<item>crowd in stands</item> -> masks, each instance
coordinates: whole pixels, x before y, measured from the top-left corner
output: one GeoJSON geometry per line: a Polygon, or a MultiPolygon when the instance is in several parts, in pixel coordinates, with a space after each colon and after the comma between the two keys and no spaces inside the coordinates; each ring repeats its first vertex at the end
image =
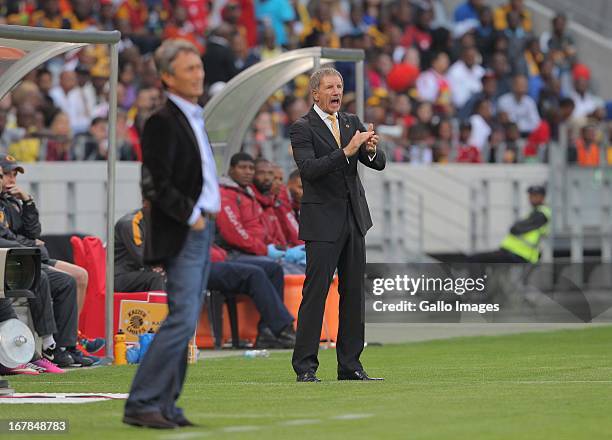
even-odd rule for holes
{"type": "MultiPolygon", "coordinates": [[[[258,62],[301,47],[321,46],[364,49],[366,54],[366,121],[374,123],[391,160],[416,164],[459,162],[541,162],[547,160],[546,143],[559,139],[559,125],[569,126],[570,160],[590,166],[599,160],[599,145],[609,145],[601,128],[606,121],[605,102],[591,89],[591,70],[581,61],[563,13],[555,15],[548,31],[534,35],[531,13],[521,0],[509,0],[496,8],[484,0],[467,0],[448,15],[440,0],[291,0],[218,0],[210,3],[197,0],[8,0],[2,4],[2,21],[13,24],[82,30],[121,30],[119,73],[118,156],[122,161],[141,159],[139,134],[147,117],[164,99],[151,54],[164,38],[184,38],[195,44],[202,54],[206,72],[204,102],[241,71],[258,62]]],[[[110,72],[109,52],[105,46],[90,46],[53,59],[28,75],[17,88],[0,102],[0,152],[8,153],[22,161],[104,160],[107,156],[108,79],[110,72]]],[[[301,75],[273,95],[257,114],[243,149],[255,157],[270,157],[278,148],[286,156],[288,125],[307,111],[310,104],[307,77],[301,75]]],[[[345,78],[344,109],[355,112],[355,65],[338,61],[336,66],[345,78]]]]}

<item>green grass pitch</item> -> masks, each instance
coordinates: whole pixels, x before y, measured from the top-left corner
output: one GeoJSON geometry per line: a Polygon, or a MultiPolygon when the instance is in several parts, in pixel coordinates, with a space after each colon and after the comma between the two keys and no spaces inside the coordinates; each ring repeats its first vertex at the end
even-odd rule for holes
{"type": "MultiPolygon", "coordinates": [[[[491,337],[475,337],[366,348],[362,358],[368,372],[387,379],[382,383],[339,382],[335,380],[335,351],[321,351],[319,376],[324,381],[318,384],[296,383],[290,364],[290,353],[277,353],[268,358],[247,359],[240,357],[209,359],[190,367],[181,403],[188,417],[202,426],[196,428],[158,431],[127,427],[120,422],[124,402],[116,401],[77,405],[0,405],[0,419],[70,419],[70,432],[53,438],[112,439],[189,439],[193,438],[302,439],[593,439],[612,437],[612,327],[593,327],[585,329],[491,337]]],[[[10,378],[11,385],[20,392],[127,392],[135,367],[125,366],[75,371],[68,374],[10,378]]],[[[42,435],[8,435],[1,433],[2,438],[46,438],[42,435]]]]}

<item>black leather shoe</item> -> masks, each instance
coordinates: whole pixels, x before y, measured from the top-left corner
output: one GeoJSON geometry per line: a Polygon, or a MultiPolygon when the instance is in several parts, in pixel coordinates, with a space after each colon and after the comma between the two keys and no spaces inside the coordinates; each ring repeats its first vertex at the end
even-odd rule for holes
{"type": "Polygon", "coordinates": [[[298,374],[297,378],[297,382],[321,382],[321,380],[316,377],[315,373],[309,372],[304,373],[298,374]]]}
{"type": "Polygon", "coordinates": [[[268,327],[264,327],[259,330],[255,343],[255,348],[260,349],[274,349],[283,348],[281,343],[268,327]]]}
{"type": "Polygon", "coordinates": [[[129,416],[125,414],[123,418],[123,423],[134,426],[145,427],[157,429],[173,429],[178,427],[178,424],[165,418],[160,412],[149,412],[145,413],[137,414],[129,416]]]}
{"type": "Polygon", "coordinates": [[[183,416],[179,417],[171,420],[180,427],[193,427],[197,426],[197,425],[193,423],[183,416]]]}
{"type": "Polygon", "coordinates": [[[338,373],[338,380],[351,380],[372,381],[383,381],[385,378],[377,378],[369,377],[365,371],[361,370],[357,370],[351,373],[338,373]]]}
{"type": "Polygon", "coordinates": [[[278,335],[278,341],[286,348],[294,348],[296,339],[296,333],[294,329],[292,323],[282,330],[278,335]]]}

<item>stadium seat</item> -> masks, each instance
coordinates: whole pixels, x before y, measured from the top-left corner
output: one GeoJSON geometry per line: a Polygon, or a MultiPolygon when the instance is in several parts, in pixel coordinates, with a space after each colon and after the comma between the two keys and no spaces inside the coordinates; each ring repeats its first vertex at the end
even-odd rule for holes
{"type": "MultiPolygon", "coordinates": [[[[337,337],[338,327],[339,302],[338,285],[338,278],[334,277],[327,296],[323,324],[321,331],[321,340],[329,342],[335,342],[337,337]]],[[[305,277],[304,275],[285,275],[284,303],[288,310],[296,319],[293,326],[297,326],[297,316],[302,297],[302,289],[305,277]]]]}
{"type": "Polygon", "coordinates": [[[207,291],[208,315],[212,327],[214,339],[214,346],[216,350],[222,348],[223,342],[223,304],[226,304],[230,322],[232,341],[232,348],[240,348],[239,328],[237,310],[237,303],[235,295],[226,295],[217,291],[207,291]]]}

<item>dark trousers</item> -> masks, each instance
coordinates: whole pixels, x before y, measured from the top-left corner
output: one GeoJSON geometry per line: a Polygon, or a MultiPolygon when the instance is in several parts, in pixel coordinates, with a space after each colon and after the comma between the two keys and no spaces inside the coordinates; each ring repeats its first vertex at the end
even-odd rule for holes
{"type": "Polygon", "coordinates": [[[293,367],[296,373],[316,372],[319,364],[317,357],[326,298],[336,268],[338,269],[340,301],[339,305],[339,327],[336,348],[339,373],[350,372],[363,369],[359,359],[364,345],[364,285],[365,259],[365,240],[358,228],[349,203],[347,211],[345,226],[339,238],[334,242],[326,242],[310,241],[306,243],[307,266],[302,301],[299,309],[296,342],[292,360],[293,367]]]}
{"type": "Polygon", "coordinates": [[[71,347],[76,346],[77,339],[78,325],[77,291],[75,279],[65,273],[43,266],[42,272],[47,277],[53,305],[53,312],[57,329],[54,338],[58,347],[71,347]]]}
{"type": "Polygon", "coordinates": [[[36,333],[40,336],[45,336],[57,334],[58,330],[53,308],[54,306],[51,295],[48,277],[45,271],[41,270],[39,286],[34,293],[36,297],[28,299],[28,304],[36,333]]]}
{"type": "Polygon", "coordinates": [[[144,358],[141,362],[134,378],[125,408],[126,415],[133,415],[150,412],[160,412],[168,419],[175,420],[182,416],[182,410],[176,406],[176,401],[179,397],[184,383],[187,366],[188,342],[194,336],[204,297],[203,293],[207,286],[210,268],[209,248],[214,234],[214,223],[209,222],[203,231],[190,231],[180,253],[166,262],[168,315],[155,336],[144,358]]]}
{"type": "Polygon", "coordinates": [[[9,299],[0,299],[0,323],[1,323],[10,319],[18,319],[12,306],[12,301],[9,299]]]}
{"type": "Polygon", "coordinates": [[[244,263],[256,266],[262,269],[268,277],[281,301],[283,301],[284,295],[284,275],[283,268],[276,262],[272,259],[266,256],[249,255],[240,253],[231,253],[229,256],[229,262],[235,262],[244,263]]]}
{"type": "Polygon", "coordinates": [[[116,274],[114,278],[114,288],[116,292],[136,292],[159,291],[165,290],[165,280],[162,274],[148,270],[142,270],[144,271],[139,271],[116,274]]]}
{"type": "MultiPolygon", "coordinates": [[[[293,322],[293,318],[284,305],[282,298],[282,291],[273,285],[265,271],[260,266],[234,261],[232,262],[212,262],[208,285],[208,289],[224,292],[245,294],[251,297],[261,317],[260,326],[267,326],[276,334],[293,322]]],[[[283,272],[281,265],[274,263],[276,267],[275,271],[279,271],[281,280],[283,272]]],[[[275,272],[274,278],[278,278],[275,272]]]]}

